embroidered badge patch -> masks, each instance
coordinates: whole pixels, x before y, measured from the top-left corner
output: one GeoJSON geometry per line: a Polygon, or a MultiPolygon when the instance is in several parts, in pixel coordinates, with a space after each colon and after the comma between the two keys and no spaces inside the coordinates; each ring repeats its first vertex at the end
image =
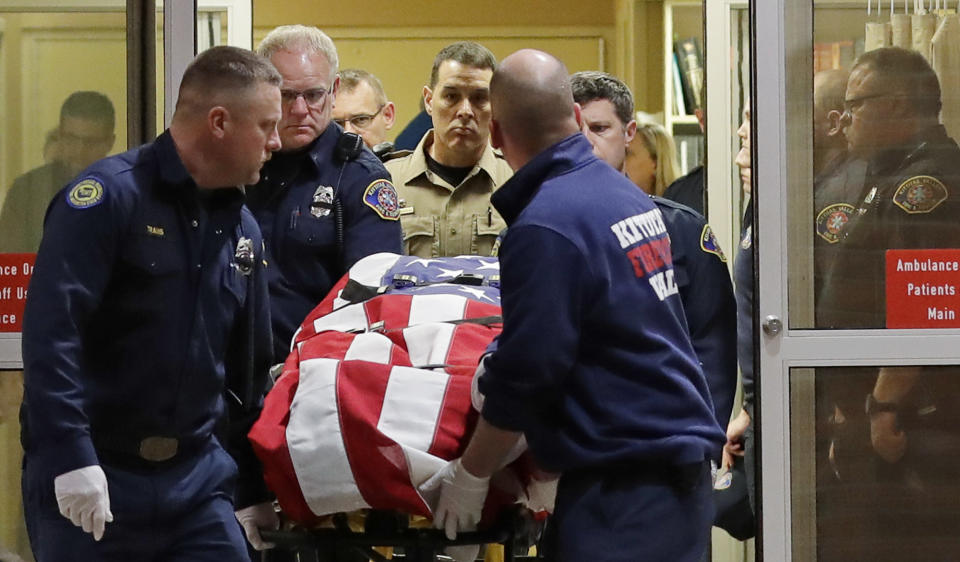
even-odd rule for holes
{"type": "Polygon", "coordinates": [[[855,210],[852,205],[845,203],[837,203],[828,206],[821,210],[816,219],[816,231],[818,235],[829,243],[833,244],[839,241],[842,230],[849,220],[852,214],[855,210]]]}
{"type": "Polygon", "coordinates": [[[399,197],[394,186],[390,181],[384,179],[374,180],[366,189],[363,198],[364,203],[375,211],[382,218],[388,220],[398,220],[400,213],[399,197]]]}
{"type": "Polygon", "coordinates": [[[914,176],[900,184],[893,196],[893,202],[906,212],[911,214],[928,213],[934,209],[948,197],[948,192],[946,186],[936,178],[929,176],[914,176]]]}
{"type": "Polygon", "coordinates": [[[722,262],[726,262],[727,260],[714,233],[709,225],[705,223],[701,235],[700,246],[703,251],[714,254],[719,257],[722,262]]]}
{"type": "Polygon", "coordinates": [[[68,204],[72,207],[78,209],[84,209],[98,205],[102,201],[104,192],[102,184],[97,180],[93,178],[85,178],[72,187],[68,192],[66,199],[68,204]]]}

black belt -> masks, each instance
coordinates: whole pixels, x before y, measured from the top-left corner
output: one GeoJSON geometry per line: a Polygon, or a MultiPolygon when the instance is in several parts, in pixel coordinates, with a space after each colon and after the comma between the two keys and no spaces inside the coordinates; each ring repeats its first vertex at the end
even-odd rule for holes
{"type": "Polygon", "coordinates": [[[101,432],[93,432],[92,440],[99,457],[110,463],[127,466],[154,468],[164,467],[175,463],[198,452],[209,440],[210,436],[185,439],[173,436],[156,435],[140,436],[101,432]]]}

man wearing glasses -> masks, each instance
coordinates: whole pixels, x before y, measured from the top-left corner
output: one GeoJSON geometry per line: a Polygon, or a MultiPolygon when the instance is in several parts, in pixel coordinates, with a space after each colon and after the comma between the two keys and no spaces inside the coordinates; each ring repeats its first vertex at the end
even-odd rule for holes
{"type": "Polygon", "coordinates": [[[393,127],[395,116],[395,106],[387,98],[381,82],[375,75],[360,69],[344,69],[339,72],[340,86],[332,112],[333,120],[346,131],[360,135],[366,145],[379,157],[393,151],[393,144],[387,141],[387,131],[393,127]]]}
{"type": "Polygon", "coordinates": [[[338,56],[332,40],[318,28],[299,25],[277,27],[267,35],[258,48],[258,53],[271,60],[282,76],[281,98],[283,115],[278,127],[282,148],[263,168],[260,181],[248,191],[248,205],[258,220],[265,240],[274,335],[275,362],[282,362],[289,351],[292,336],[305,316],[323,298],[333,285],[357,260],[375,252],[401,252],[398,196],[383,165],[363,144],[359,137],[346,134],[337,124],[331,124],[331,112],[339,85],[337,74],[338,56]]]}
{"type": "Polygon", "coordinates": [[[490,118],[489,83],[497,61],[488,49],[474,42],[464,41],[448,45],[435,57],[429,85],[423,88],[425,108],[432,118],[433,129],[427,132],[413,152],[403,157],[387,161],[387,167],[396,182],[402,202],[400,212],[406,253],[426,258],[439,256],[474,255],[491,255],[498,234],[507,226],[490,203],[490,195],[513,174],[509,166],[489,145],[489,126],[490,118]]]}
{"type": "Polygon", "coordinates": [[[115,113],[113,104],[105,94],[94,91],[77,91],[70,95],[61,106],[59,124],[56,134],[56,156],[52,162],[30,171],[16,179],[7,196],[0,214],[0,252],[36,252],[40,243],[46,210],[54,195],[74,176],[96,161],[104,158],[113,147],[115,139],[115,113]]]}
{"type": "MultiPolygon", "coordinates": [[[[956,249],[960,240],[960,149],[940,123],[941,89],[937,75],[920,53],[891,47],[868,51],[857,60],[848,79],[841,122],[851,156],[864,160],[866,176],[849,218],[839,234],[833,259],[828,266],[817,308],[818,326],[826,328],[890,328],[887,313],[887,270],[897,266],[888,250],[956,249]]],[[[860,448],[850,455],[866,469],[844,480],[849,492],[835,503],[850,515],[833,552],[820,548],[821,556],[863,560],[953,559],[960,548],[960,466],[956,461],[960,443],[960,380],[956,367],[905,366],[873,368],[868,374],[873,384],[859,404],[869,421],[860,438],[860,448]]],[[[921,290],[955,290],[949,282],[942,287],[929,285],[921,290]]],[[[915,295],[905,295],[914,306],[927,308],[915,295]]],[[[852,369],[833,374],[852,380],[852,369]]]]}

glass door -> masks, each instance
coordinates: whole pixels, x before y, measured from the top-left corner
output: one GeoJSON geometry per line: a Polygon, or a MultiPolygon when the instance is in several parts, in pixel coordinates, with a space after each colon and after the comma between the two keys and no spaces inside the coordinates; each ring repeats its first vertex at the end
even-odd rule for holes
{"type": "Polygon", "coordinates": [[[960,42],[959,16],[935,2],[775,1],[754,3],[753,185],[756,220],[753,239],[757,255],[757,349],[760,367],[757,427],[760,438],[760,484],[763,557],[773,560],[946,560],[960,553],[960,424],[956,424],[960,357],[960,222],[956,210],[960,200],[960,151],[954,142],[955,83],[960,77],[955,51],[960,42]]]}
{"type": "Polygon", "coordinates": [[[252,0],[200,0],[196,2],[141,0],[0,0],[0,225],[0,488],[6,492],[0,500],[0,560],[32,560],[23,520],[20,490],[20,456],[18,412],[22,395],[20,328],[28,283],[47,205],[62,186],[91,162],[151,140],[169,121],[181,75],[195,54],[198,34],[205,48],[223,43],[250,48],[252,0]],[[198,33],[198,17],[204,26],[198,33]]]}

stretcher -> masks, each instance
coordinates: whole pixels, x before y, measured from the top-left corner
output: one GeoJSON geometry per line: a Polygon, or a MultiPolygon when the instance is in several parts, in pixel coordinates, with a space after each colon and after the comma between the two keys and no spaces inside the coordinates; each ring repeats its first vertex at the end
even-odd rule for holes
{"type": "Polygon", "coordinates": [[[307,529],[302,527],[261,533],[265,539],[276,544],[276,548],[295,553],[297,562],[323,562],[404,560],[411,562],[434,562],[448,546],[467,545],[500,545],[502,549],[501,559],[505,562],[536,560],[536,554],[530,554],[532,545],[536,544],[542,525],[527,509],[519,507],[502,511],[493,525],[482,531],[462,533],[454,540],[447,539],[442,532],[429,525],[413,524],[405,514],[392,511],[376,511],[365,514],[364,528],[358,530],[350,523],[348,514],[337,514],[331,518],[332,527],[307,529]],[[391,547],[385,554],[383,547],[391,547]]]}
{"type": "Polygon", "coordinates": [[[501,330],[498,260],[474,256],[428,259],[379,253],[359,261],[307,317],[293,338],[290,352],[249,437],[263,465],[265,481],[275,493],[284,516],[297,527],[271,536],[279,544],[326,553],[376,546],[401,547],[407,560],[429,560],[447,545],[487,543],[506,544],[504,559],[512,559],[519,523],[530,518],[518,514],[541,510],[544,494],[529,456],[518,450],[513,461],[493,477],[479,532],[460,535],[453,543],[428,526],[438,489],[424,489],[423,483],[450,460],[461,456],[478,417],[478,402],[471,385],[480,357],[501,330]],[[357,513],[368,514],[362,530],[336,523],[357,513]]]}

